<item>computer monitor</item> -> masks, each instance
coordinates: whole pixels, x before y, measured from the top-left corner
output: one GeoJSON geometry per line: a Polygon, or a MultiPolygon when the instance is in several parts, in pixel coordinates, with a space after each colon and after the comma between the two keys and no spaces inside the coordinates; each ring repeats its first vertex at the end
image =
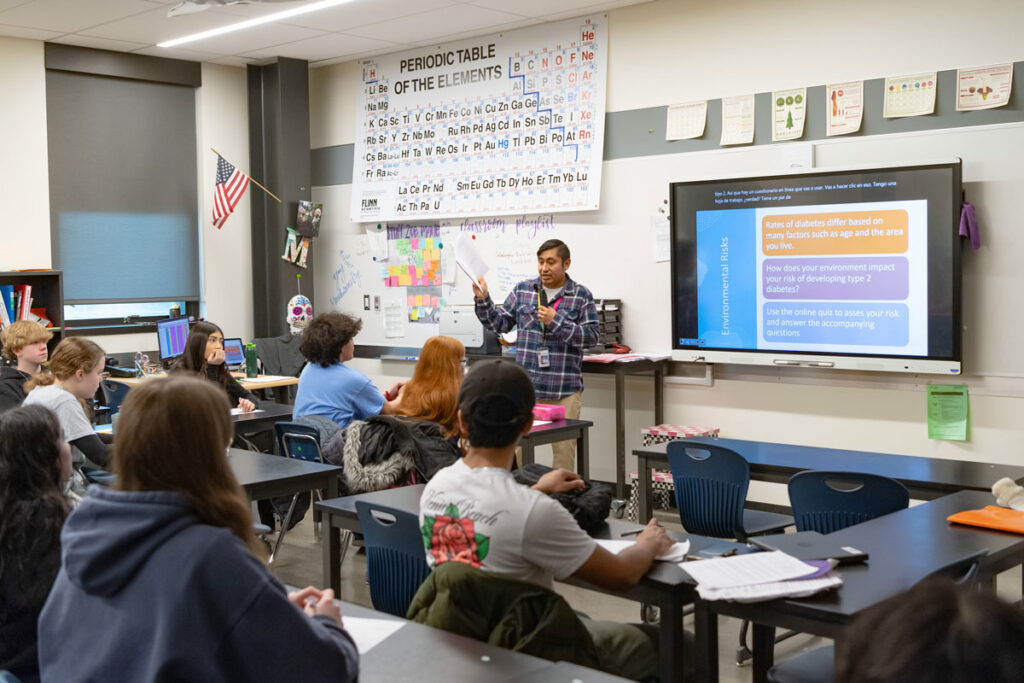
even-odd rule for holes
{"type": "Polygon", "coordinates": [[[161,363],[166,364],[170,361],[177,358],[183,354],[189,331],[189,319],[184,316],[165,319],[157,321],[158,346],[161,363]]]}
{"type": "Polygon", "coordinates": [[[243,365],[245,361],[244,348],[240,338],[226,338],[224,341],[225,365],[232,369],[237,368],[243,365]]]}

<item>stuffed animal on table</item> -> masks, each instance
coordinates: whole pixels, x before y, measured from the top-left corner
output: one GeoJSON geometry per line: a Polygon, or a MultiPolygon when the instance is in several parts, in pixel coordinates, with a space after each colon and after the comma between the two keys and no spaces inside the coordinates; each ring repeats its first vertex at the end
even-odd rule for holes
{"type": "Polygon", "coordinates": [[[992,487],[992,492],[996,497],[996,501],[998,505],[1024,511],[1024,487],[1019,486],[1010,478],[1004,477],[996,482],[992,487]]]}

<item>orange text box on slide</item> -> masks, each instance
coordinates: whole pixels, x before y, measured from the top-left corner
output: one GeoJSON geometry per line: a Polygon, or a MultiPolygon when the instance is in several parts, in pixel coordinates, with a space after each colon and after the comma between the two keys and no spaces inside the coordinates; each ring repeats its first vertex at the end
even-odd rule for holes
{"type": "Polygon", "coordinates": [[[762,251],[767,256],[784,255],[882,254],[905,253],[908,246],[908,216],[905,210],[881,210],[806,214],[789,214],[767,215],[762,218],[762,251]]]}

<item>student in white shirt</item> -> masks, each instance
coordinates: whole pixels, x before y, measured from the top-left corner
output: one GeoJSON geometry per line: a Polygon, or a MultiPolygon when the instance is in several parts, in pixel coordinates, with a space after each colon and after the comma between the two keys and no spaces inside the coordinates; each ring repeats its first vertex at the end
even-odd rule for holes
{"type": "MultiPolygon", "coordinates": [[[[459,394],[459,422],[470,445],[465,457],[441,471],[426,485],[421,501],[420,520],[430,566],[456,560],[487,571],[551,588],[553,580],[571,576],[609,590],[624,591],[633,586],[647,571],[656,556],[670,549],[672,542],[654,519],[636,538],[636,544],[616,555],[602,548],[580,528],[568,511],[547,494],[581,488],[585,483],[575,474],[561,468],[548,473],[531,489],[516,482],[510,470],[518,441],[532,427],[535,393],[528,375],[516,363],[504,359],[477,363],[466,376],[459,394]]],[[[583,619],[602,656],[602,669],[636,680],[657,677],[656,644],[637,626],[583,619]]]]}

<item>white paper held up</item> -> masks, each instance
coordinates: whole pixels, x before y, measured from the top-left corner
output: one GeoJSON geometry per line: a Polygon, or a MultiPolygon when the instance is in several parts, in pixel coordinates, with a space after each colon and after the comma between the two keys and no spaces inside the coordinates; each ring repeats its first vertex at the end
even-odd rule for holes
{"type": "Polygon", "coordinates": [[[472,240],[472,235],[466,234],[461,234],[457,240],[455,246],[456,263],[459,267],[470,279],[474,283],[485,276],[489,269],[487,264],[481,256],[478,251],[472,240]]]}

